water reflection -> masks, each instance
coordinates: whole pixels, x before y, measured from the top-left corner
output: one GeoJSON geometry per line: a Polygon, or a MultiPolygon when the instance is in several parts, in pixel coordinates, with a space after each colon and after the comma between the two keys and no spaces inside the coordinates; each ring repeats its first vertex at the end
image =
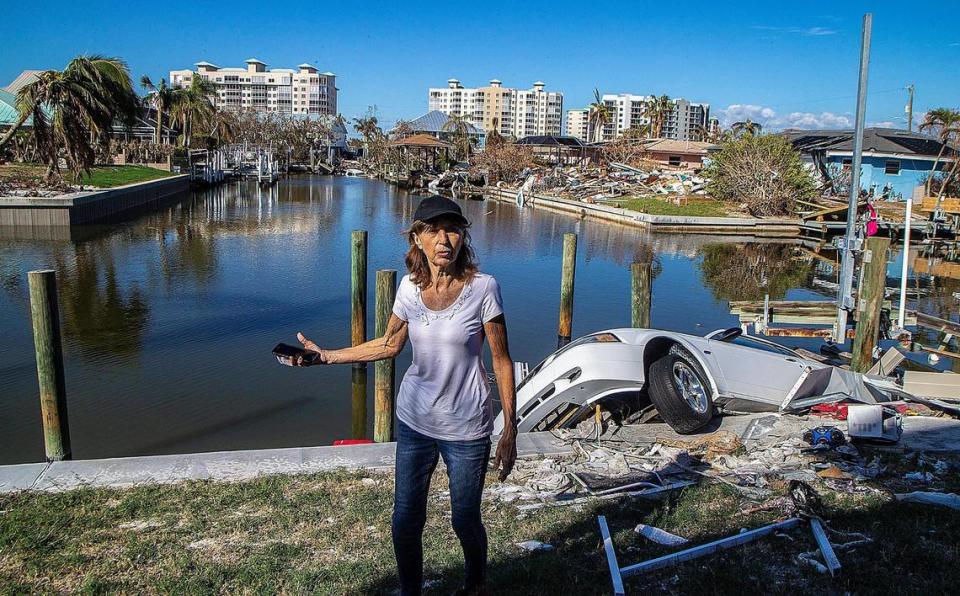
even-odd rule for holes
{"type": "Polygon", "coordinates": [[[64,336],[82,349],[84,357],[97,358],[106,355],[131,357],[139,354],[143,336],[149,317],[149,305],[138,283],[126,284],[119,281],[113,247],[104,241],[77,245],[71,257],[66,257],[58,250],[54,254],[60,296],[67,298],[60,301],[64,336]]]}
{"type": "Polygon", "coordinates": [[[766,294],[773,300],[782,300],[790,289],[808,286],[813,276],[814,267],[813,258],[802,254],[797,247],[790,245],[762,243],[739,243],[735,244],[714,244],[705,246],[700,249],[702,260],[700,264],[701,278],[717,300],[730,301],[762,300],[766,294]]]}

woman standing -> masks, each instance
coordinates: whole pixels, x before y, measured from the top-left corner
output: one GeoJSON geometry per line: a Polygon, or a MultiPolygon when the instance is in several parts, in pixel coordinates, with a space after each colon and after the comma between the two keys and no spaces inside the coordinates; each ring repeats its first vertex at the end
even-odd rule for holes
{"type": "Polygon", "coordinates": [[[432,474],[441,456],[447,468],[452,508],[452,524],[465,555],[465,594],[485,594],[487,539],[479,510],[491,445],[490,437],[493,427],[492,403],[482,356],[484,338],[489,343],[506,427],[498,442],[494,467],[500,469],[500,481],[510,473],[516,458],[515,384],[499,287],[494,277],[479,272],[470,243],[468,223],[456,202],[436,195],[421,200],[407,234],[409,246],[405,259],[409,274],[401,280],[386,335],[357,346],[335,350],[323,349],[299,333],[298,338],[306,349],[318,353],[323,364],[365,362],[396,357],[410,338],[414,358],[400,385],[396,406],[397,426],[396,432],[395,497],[392,532],[402,595],[420,594],[423,581],[422,532],[425,524],[427,497],[432,474]]]}

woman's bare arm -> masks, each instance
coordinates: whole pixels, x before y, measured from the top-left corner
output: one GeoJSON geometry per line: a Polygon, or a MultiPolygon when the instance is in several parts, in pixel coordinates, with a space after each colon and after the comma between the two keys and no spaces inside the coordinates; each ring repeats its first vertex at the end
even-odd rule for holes
{"type": "Polygon", "coordinates": [[[395,314],[391,314],[385,335],[356,346],[332,350],[320,348],[317,344],[305,337],[302,333],[298,333],[298,339],[303,345],[305,349],[319,353],[322,363],[327,364],[369,362],[396,357],[404,349],[408,335],[407,322],[399,318],[395,314]]]}
{"type": "Polygon", "coordinates": [[[504,429],[497,446],[494,468],[501,468],[499,479],[504,480],[513,468],[516,458],[516,432],[515,385],[513,362],[509,352],[507,330],[504,316],[500,315],[484,324],[484,330],[491,349],[494,370],[501,403],[504,420],[504,429]]]}

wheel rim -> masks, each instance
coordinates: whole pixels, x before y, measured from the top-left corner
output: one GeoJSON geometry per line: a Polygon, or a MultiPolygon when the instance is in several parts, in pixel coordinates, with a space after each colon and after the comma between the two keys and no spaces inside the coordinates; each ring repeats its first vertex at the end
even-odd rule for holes
{"type": "Polygon", "coordinates": [[[696,412],[702,414],[707,412],[708,406],[708,397],[705,389],[698,376],[688,364],[682,361],[676,361],[673,365],[673,373],[675,385],[681,394],[685,402],[696,412]]]}

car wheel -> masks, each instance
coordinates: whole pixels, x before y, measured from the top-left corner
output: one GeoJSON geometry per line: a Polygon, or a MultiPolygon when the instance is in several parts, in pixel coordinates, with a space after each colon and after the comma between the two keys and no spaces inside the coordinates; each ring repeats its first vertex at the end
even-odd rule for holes
{"type": "Polygon", "coordinates": [[[713,417],[712,391],[706,376],[699,364],[685,351],[675,349],[652,364],[649,370],[649,397],[664,421],[675,431],[682,434],[692,433],[707,424],[713,417]]]}

